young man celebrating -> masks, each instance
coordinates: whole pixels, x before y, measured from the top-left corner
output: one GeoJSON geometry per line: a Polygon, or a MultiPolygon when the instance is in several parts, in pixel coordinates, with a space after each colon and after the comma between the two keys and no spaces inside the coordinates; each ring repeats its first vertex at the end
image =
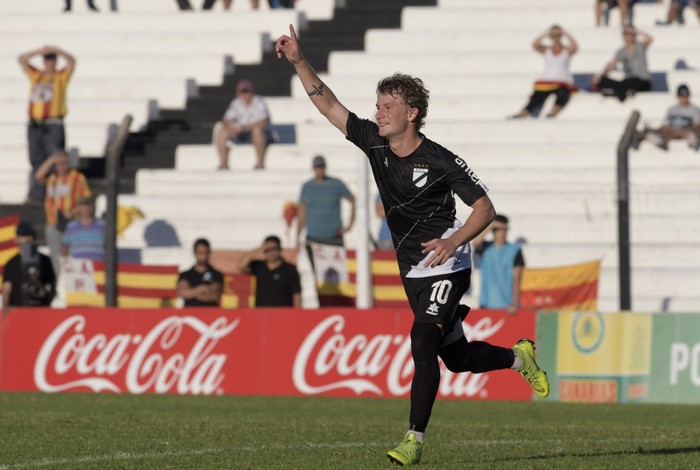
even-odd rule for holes
{"type": "Polygon", "coordinates": [[[303,57],[294,29],[290,25],[290,34],[280,37],[276,43],[277,57],[285,56],[293,65],[312,102],[327,119],[367,155],[384,205],[388,225],[392,234],[404,287],[414,314],[414,321],[410,334],[415,371],[412,383],[409,429],[401,443],[387,453],[388,459],[400,465],[418,464],[421,460],[423,440],[440,381],[439,356],[450,371],[479,373],[508,368],[519,370],[538,396],[546,397],[550,391],[546,374],[537,365],[534,358],[534,343],[527,339],[520,340],[512,349],[494,346],[484,342],[467,342],[461,322],[469,308],[457,304],[469,286],[471,269],[469,241],[478,235],[494,218],[495,212],[484,185],[463,160],[419,132],[427,113],[428,93],[420,79],[406,75],[396,74],[380,81],[377,88],[375,123],[358,117],[346,109],[303,57]],[[455,203],[452,191],[473,209],[463,226],[455,217],[455,203]]]}

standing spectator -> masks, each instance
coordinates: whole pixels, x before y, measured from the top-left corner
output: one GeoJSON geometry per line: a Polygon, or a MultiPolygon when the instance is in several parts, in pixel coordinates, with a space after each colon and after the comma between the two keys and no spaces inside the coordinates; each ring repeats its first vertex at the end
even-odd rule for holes
{"type": "Polygon", "coordinates": [[[222,273],[212,267],[209,263],[209,259],[211,251],[209,241],[202,237],[194,242],[193,250],[195,257],[195,264],[191,269],[180,274],[177,286],[177,293],[179,297],[184,298],[184,307],[214,307],[219,306],[223,287],[223,277],[222,273]]]}
{"type": "Polygon", "coordinates": [[[278,236],[267,236],[261,247],[244,254],[239,261],[239,268],[243,273],[255,275],[256,280],[255,307],[301,307],[301,287],[299,274],[295,266],[285,261],[281,254],[281,242],[278,236]]]}
{"type": "Polygon", "coordinates": [[[648,70],[646,52],[653,40],[650,35],[637,30],[631,26],[626,26],[623,30],[624,46],[617,51],[614,57],[607,65],[602,74],[595,76],[591,80],[594,89],[598,89],[603,94],[609,96],[616,96],[622,103],[628,97],[639,91],[651,91],[651,76],[648,70]],[[621,82],[609,78],[608,74],[616,68],[618,63],[622,64],[624,72],[624,78],[621,82]],[[642,41],[637,41],[638,34],[642,37],[642,41]]]}
{"type": "MultiPolygon", "coordinates": [[[[90,11],[98,12],[99,11],[95,5],[93,0],[87,0],[87,5],[90,11]]],[[[70,12],[72,9],[72,0],[65,0],[65,7],[63,11],[66,12],[70,12]]],[[[114,3],[112,3],[113,7],[113,11],[116,11],[116,0],[110,0],[114,3]]]]}
{"type": "Polygon", "coordinates": [[[657,20],[656,25],[669,25],[676,22],[680,25],[685,25],[684,10],[689,7],[694,10],[700,22],[700,0],[671,0],[668,11],[666,20],[657,20]]]}
{"type": "Polygon", "coordinates": [[[55,294],[56,278],[50,258],[38,252],[35,242],[36,235],[32,227],[25,223],[19,223],[16,230],[16,241],[20,248],[20,252],[8,261],[4,268],[2,289],[3,313],[7,314],[9,307],[28,306],[50,306],[55,294]]]}
{"type": "Polygon", "coordinates": [[[71,168],[69,158],[65,151],[59,150],[42,164],[36,171],[35,176],[38,183],[45,185],[46,189],[45,210],[46,219],[45,232],[46,240],[49,247],[54,270],[58,274],[60,270],[61,239],[68,223],[74,216],[76,204],[79,198],[90,196],[91,192],[85,176],[79,171],[71,168]],[[56,167],[52,172],[52,166],[56,167]]]}
{"type": "Polygon", "coordinates": [[[103,261],[105,253],[105,233],[106,227],[105,220],[94,218],[94,206],[92,197],[85,196],[78,199],[76,207],[74,220],[69,222],[63,235],[61,251],[63,256],[68,256],[75,258],[88,259],[98,261],[103,261]]]}
{"type": "Polygon", "coordinates": [[[525,264],[521,248],[518,244],[512,244],[507,241],[508,219],[505,215],[498,214],[490,226],[490,230],[493,235],[493,241],[484,242],[485,236],[489,231],[484,231],[472,241],[476,254],[480,257],[479,266],[481,273],[481,288],[480,303],[482,308],[497,309],[504,309],[511,315],[518,311],[520,304],[520,298],[522,274],[525,264]]]}
{"type": "Polygon", "coordinates": [[[690,91],[688,85],[680,84],[677,90],[677,94],[678,104],[673,106],[668,109],[665,122],[661,127],[654,129],[646,128],[640,140],[646,138],[662,149],[667,151],[669,141],[677,139],[687,139],[690,147],[697,151],[700,147],[700,108],[690,103],[690,91]]]}
{"type": "Polygon", "coordinates": [[[385,209],[381,199],[381,195],[377,194],[375,201],[375,214],[381,219],[381,223],[376,242],[376,248],[379,250],[389,250],[393,249],[393,244],[390,231],[386,219],[385,209]]]}
{"type": "Polygon", "coordinates": [[[339,179],[331,177],[326,174],[326,162],[324,156],[318,155],[313,158],[312,163],[314,178],[303,184],[298,207],[297,236],[297,247],[300,242],[302,228],[306,229],[307,248],[310,259],[313,264],[313,257],[310,242],[336,246],[344,246],[343,235],[351,229],[355,218],[355,198],[344,183],[339,179]],[[341,199],[347,199],[351,205],[350,219],[347,225],[343,225],[341,217],[341,199]]]}
{"type": "Polygon", "coordinates": [[[67,112],[66,101],[66,91],[68,82],[75,68],[76,61],[74,57],[66,52],[54,46],[46,46],[39,49],[22,54],[19,58],[20,65],[31,81],[31,90],[29,104],[28,145],[30,162],[32,169],[30,176],[28,202],[42,203],[44,199],[44,187],[35,183],[34,174],[46,159],[60,149],[65,148],[65,133],[63,120],[67,112]],[[43,71],[30,64],[30,59],[37,55],[42,55],[44,63],[43,71]],[[66,61],[66,66],[58,71],[57,66],[57,59],[59,55],[66,61]]]}
{"type": "Polygon", "coordinates": [[[290,24],[289,35],[280,36],[275,47],[278,57],[284,56],[294,67],[296,74],[315,108],[349,140],[366,154],[387,212],[387,218],[394,240],[400,274],[413,316],[410,334],[410,343],[414,372],[411,382],[409,424],[400,444],[386,453],[389,460],[400,465],[420,464],[425,434],[440,384],[440,357],[449,371],[481,373],[493,370],[517,369],[537,395],[543,398],[549,395],[549,385],[546,373],[536,364],[533,341],[523,338],[512,348],[498,347],[483,341],[468,342],[461,324],[470,308],[459,303],[470,284],[471,264],[469,242],[493,220],[495,210],[483,183],[465,161],[420,132],[428,112],[429,93],[420,78],[397,73],[379,81],[374,94],[376,109],[374,120],[362,119],[347,109],[317,74],[302,54],[294,28],[290,24]],[[464,224],[456,219],[455,194],[473,209],[464,224]]]}
{"type": "Polygon", "coordinates": [[[268,145],[272,140],[272,135],[269,127],[270,121],[269,113],[264,100],[261,96],[255,94],[252,82],[248,80],[240,80],[236,88],[236,97],[230,104],[224,115],[223,120],[218,123],[219,127],[215,137],[219,158],[219,169],[228,169],[228,140],[236,144],[253,143],[256,153],[256,164],[254,169],[263,169],[266,149],[268,145]]]}
{"type": "Polygon", "coordinates": [[[535,82],[534,91],[529,100],[528,104],[513,118],[523,118],[529,116],[538,117],[549,94],[555,94],[556,102],[546,117],[554,118],[570,100],[572,86],[569,68],[570,59],[577,50],[577,44],[573,37],[556,24],[547,31],[535,39],[532,45],[537,52],[544,55],[545,69],[540,79],[535,82]],[[546,37],[550,37],[551,45],[547,46],[543,43],[546,37]],[[562,36],[567,39],[568,45],[562,44],[562,36]]]}

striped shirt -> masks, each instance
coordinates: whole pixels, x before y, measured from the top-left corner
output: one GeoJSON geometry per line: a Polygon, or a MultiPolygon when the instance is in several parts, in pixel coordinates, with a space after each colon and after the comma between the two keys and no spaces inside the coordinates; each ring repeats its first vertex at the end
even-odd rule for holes
{"type": "Polygon", "coordinates": [[[106,224],[104,220],[100,219],[93,219],[90,224],[85,225],[77,220],[70,221],[62,237],[62,244],[69,247],[69,256],[76,258],[104,261],[105,243],[105,234],[106,224]]]}
{"type": "Polygon", "coordinates": [[[25,68],[25,72],[28,76],[31,83],[29,106],[29,119],[37,121],[42,121],[48,119],[53,119],[62,118],[67,114],[66,97],[66,90],[71,74],[66,68],[55,72],[51,78],[46,78],[43,72],[30,65],[25,68]]]}
{"type": "Polygon", "coordinates": [[[46,196],[45,203],[46,225],[56,225],[58,221],[58,211],[69,212],[74,208],[77,200],[82,197],[91,195],[90,189],[85,177],[80,171],[73,169],[66,175],[61,177],[54,173],[49,176],[46,183],[46,196]]]}

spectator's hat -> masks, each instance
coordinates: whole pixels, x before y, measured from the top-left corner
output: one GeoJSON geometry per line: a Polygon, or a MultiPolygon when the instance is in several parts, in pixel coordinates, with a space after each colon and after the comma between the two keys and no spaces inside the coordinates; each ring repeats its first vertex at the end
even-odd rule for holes
{"type": "Polygon", "coordinates": [[[77,199],[77,204],[92,204],[93,202],[93,198],[90,196],[82,196],[77,199]]]}
{"type": "Polygon", "coordinates": [[[326,163],[325,159],[322,155],[318,155],[313,158],[312,164],[313,168],[322,167],[326,167],[326,163]]]}
{"type": "Polygon", "coordinates": [[[690,92],[689,88],[686,84],[682,84],[678,86],[677,91],[677,96],[690,96],[690,92]]]}
{"type": "Polygon", "coordinates": [[[238,82],[236,89],[237,92],[252,92],[255,90],[251,81],[246,79],[243,79],[238,82]]]}
{"type": "Polygon", "coordinates": [[[25,222],[21,222],[17,225],[16,232],[17,237],[28,236],[36,237],[36,234],[32,226],[28,223],[25,222]]]}

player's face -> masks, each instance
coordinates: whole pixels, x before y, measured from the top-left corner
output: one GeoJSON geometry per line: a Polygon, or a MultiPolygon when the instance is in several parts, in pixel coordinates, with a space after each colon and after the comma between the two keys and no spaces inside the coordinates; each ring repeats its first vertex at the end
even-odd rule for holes
{"type": "Polygon", "coordinates": [[[281,248],[277,243],[270,241],[264,243],[262,248],[267,261],[276,261],[280,258],[281,254],[281,248]]]}
{"type": "Polygon", "coordinates": [[[195,257],[197,264],[204,265],[208,264],[210,253],[210,249],[203,245],[197,245],[194,250],[195,257]]]}
{"type": "Polygon", "coordinates": [[[406,105],[402,98],[393,96],[388,94],[379,94],[377,97],[375,118],[379,128],[379,135],[388,139],[404,133],[407,129],[410,123],[409,118],[411,114],[410,110],[406,105]]]}

